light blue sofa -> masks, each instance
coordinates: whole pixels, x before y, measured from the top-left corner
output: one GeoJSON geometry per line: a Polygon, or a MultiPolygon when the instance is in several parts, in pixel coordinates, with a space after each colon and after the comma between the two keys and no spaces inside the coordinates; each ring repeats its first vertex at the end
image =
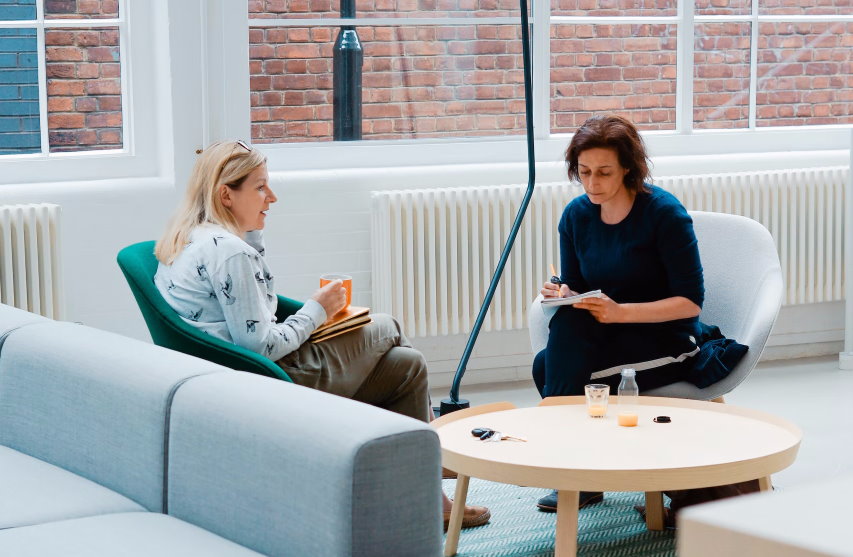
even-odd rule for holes
{"type": "Polygon", "coordinates": [[[436,434],[425,424],[362,404],[284,382],[227,369],[199,359],[81,325],[56,322],[0,304],[0,556],[244,556],[253,555],[334,556],[433,556],[441,552],[440,453],[436,434]]]}

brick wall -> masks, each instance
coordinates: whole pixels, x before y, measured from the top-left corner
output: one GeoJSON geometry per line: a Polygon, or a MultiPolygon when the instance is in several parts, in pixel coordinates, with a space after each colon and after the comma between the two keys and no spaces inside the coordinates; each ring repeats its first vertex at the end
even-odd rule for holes
{"type": "Polygon", "coordinates": [[[48,125],[51,151],[69,151],[122,148],[121,87],[118,36],[118,28],[53,28],[45,31],[48,106],[48,125]]]}
{"type": "MultiPolygon", "coordinates": [[[[363,86],[363,138],[384,139],[523,134],[523,86],[518,25],[423,26],[419,27],[356,27],[364,49],[363,86]]],[[[609,111],[627,115],[643,130],[672,130],[675,125],[676,34],[674,25],[553,25],[551,32],[551,132],[570,132],[594,112],[609,111]]],[[[759,48],[757,126],[853,123],[853,24],[762,24],[759,48]],[[791,47],[802,51],[792,55],[791,47]]],[[[250,33],[252,136],[256,142],[332,140],[332,46],[338,30],[332,27],[288,28],[251,28],[250,33]]],[[[694,127],[730,129],[748,127],[750,27],[748,23],[705,23],[695,28],[694,127]]],[[[441,17],[518,16],[515,2],[492,0],[356,0],[357,17],[441,17]]],[[[676,15],[674,0],[593,2],[589,0],[552,0],[553,15],[676,15]]],[[[249,0],[250,18],[302,18],[339,17],[339,2],[330,0],[249,0]]],[[[761,0],[767,14],[850,14],[849,0],[761,0]]],[[[742,0],[697,0],[696,12],[703,15],[750,14],[749,3],[742,0]]]]}
{"type": "Polygon", "coordinates": [[[36,8],[34,0],[0,0],[0,20],[14,21],[25,20],[31,20],[36,18],[36,8]]]}
{"type": "Polygon", "coordinates": [[[551,125],[552,133],[567,133],[573,131],[594,113],[612,112],[624,115],[644,130],[675,129],[676,55],[675,26],[669,25],[554,25],[551,31],[551,125]]]}
{"type": "MultiPolygon", "coordinates": [[[[37,42],[35,29],[0,28],[0,154],[40,152],[37,58],[36,54],[37,42]]],[[[35,18],[35,7],[30,0],[1,0],[0,5],[0,20],[22,20],[35,18]]]]}
{"type": "MultiPolygon", "coordinates": [[[[64,28],[50,27],[45,29],[45,67],[47,82],[47,113],[49,148],[51,152],[122,148],[121,82],[119,56],[119,34],[116,26],[86,28],[64,28]]],[[[34,28],[0,28],[0,154],[41,152],[40,135],[36,32],[34,28]]],[[[118,0],[44,0],[45,19],[97,19],[118,17],[118,0]]],[[[34,0],[0,0],[0,20],[11,21],[36,19],[34,0]]]]}
{"type": "Polygon", "coordinates": [[[758,72],[759,85],[757,95],[757,126],[838,124],[853,123],[853,23],[763,23],[761,27],[758,72]]]}
{"type": "MultiPolygon", "coordinates": [[[[45,33],[49,139],[51,152],[122,148],[122,127],[119,34],[117,26],[91,28],[50,28],[45,33]]],[[[49,19],[90,19],[113,18],[118,17],[118,0],[45,0],[45,17],[49,19]]]]}
{"type": "MultiPolygon", "coordinates": [[[[363,82],[363,137],[381,139],[498,136],[524,133],[523,82],[518,25],[404,26],[394,27],[357,27],[364,51],[363,82]]],[[[614,25],[553,25],[551,31],[551,132],[570,132],[594,112],[609,111],[627,115],[643,130],[675,129],[676,34],[674,25],[614,25]]],[[[766,23],[760,27],[757,103],[757,126],[853,123],[853,23],[766,23]]],[[[250,48],[252,140],[259,142],[332,140],[332,48],[339,29],[333,27],[251,28],[250,48]]],[[[117,27],[99,28],[48,28],[45,35],[48,88],[48,131],[51,152],[122,147],[121,86],[117,27]]],[[[695,26],[694,127],[732,129],[748,126],[750,25],[746,23],[706,23],[695,26]]],[[[34,31],[0,29],[0,95],[0,149],[22,152],[39,151],[34,31]]],[[[518,17],[516,0],[356,0],[358,17],[518,17]]],[[[553,0],[553,15],[674,15],[673,0],[593,2],[589,0],[553,0]]],[[[339,0],[247,0],[251,18],[338,17],[339,0]]],[[[118,0],[44,0],[46,19],[117,17],[118,0]]],[[[851,0],[762,0],[762,13],[819,15],[849,13],[851,0]]],[[[742,0],[697,0],[696,11],[703,15],[746,14],[750,7],[742,0]]],[[[0,0],[0,19],[33,18],[31,0],[0,0]]]]}
{"type": "MultiPolygon", "coordinates": [[[[401,17],[519,17],[520,13],[517,0],[355,0],[356,17],[401,17]]],[[[340,16],[340,0],[248,0],[249,12],[251,18],[317,18],[332,17],[336,18],[340,16]]]]}
{"type": "MultiPolygon", "coordinates": [[[[36,51],[37,43],[35,29],[0,29],[0,154],[40,152],[37,61],[36,51]]],[[[0,8],[0,17],[4,10],[0,8]]]]}
{"type": "Polygon", "coordinates": [[[114,18],[118,17],[118,0],[44,0],[44,7],[45,17],[49,19],[66,18],[87,18],[91,19],[106,18],[114,18]]]}
{"type": "Polygon", "coordinates": [[[693,97],[694,107],[693,111],[694,129],[728,129],[747,128],[749,123],[750,37],[750,25],[746,23],[729,23],[716,24],[699,24],[695,28],[693,97]]]}
{"type": "MultiPolygon", "coordinates": [[[[366,27],[357,29],[364,51],[363,82],[363,136],[376,139],[501,135],[523,132],[524,127],[523,78],[517,26],[486,26],[410,27],[366,27]]],[[[332,140],[332,47],[338,30],[334,28],[270,28],[250,30],[250,39],[253,139],[260,142],[269,141],[332,140]]]]}

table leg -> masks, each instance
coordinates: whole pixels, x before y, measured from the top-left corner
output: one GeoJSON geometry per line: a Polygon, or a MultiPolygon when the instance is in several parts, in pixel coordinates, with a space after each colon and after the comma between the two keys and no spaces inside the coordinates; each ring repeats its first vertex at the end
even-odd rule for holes
{"type": "Polygon", "coordinates": [[[579,491],[572,491],[558,490],[557,518],[555,546],[555,557],[575,557],[577,552],[578,509],[579,499],[579,491]]]}
{"type": "Polygon", "coordinates": [[[448,526],[447,534],[444,551],[444,557],[450,557],[456,554],[461,529],[469,482],[469,476],[458,474],[455,494],[453,502],[451,514],[448,526]]]}
{"type": "Polygon", "coordinates": [[[645,516],[647,529],[653,531],[660,531],[664,529],[664,517],[663,494],[659,491],[653,492],[645,492],[645,501],[646,511],[645,516]]]}
{"type": "Polygon", "coordinates": [[[768,491],[772,491],[773,487],[772,486],[772,481],[770,476],[766,476],[758,479],[759,483],[759,488],[761,492],[768,491]]]}

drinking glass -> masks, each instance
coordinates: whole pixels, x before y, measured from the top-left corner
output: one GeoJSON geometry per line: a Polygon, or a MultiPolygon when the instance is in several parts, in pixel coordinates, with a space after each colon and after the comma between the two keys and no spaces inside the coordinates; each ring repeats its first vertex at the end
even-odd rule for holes
{"type": "Polygon", "coordinates": [[[585,386],[585,390],[587,409],[588,415],[593,418],[602,418],[606,416],[609,396],[610,387],[605,384],[590,384],[585,386]]]}

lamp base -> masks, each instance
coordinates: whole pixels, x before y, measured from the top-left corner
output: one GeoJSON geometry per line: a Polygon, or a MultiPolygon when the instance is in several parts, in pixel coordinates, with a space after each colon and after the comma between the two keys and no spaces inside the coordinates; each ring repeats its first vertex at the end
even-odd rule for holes
{"type": "Polygon", "coordinates": [[[458,410],[466,409],[470,407],[469,401],[465,399],[460,399],[454,402],[451,398],[447,398],[441,400],[439,411],[439,415],[442,416],[458,410]]]}
{"type": "MultiPolygon", "coordinates": [[[[853,352],[839,352],[839,370],[853,370],[853,352]]],[[[442,404],[443,407],[443,401],[442,404]]]]}

